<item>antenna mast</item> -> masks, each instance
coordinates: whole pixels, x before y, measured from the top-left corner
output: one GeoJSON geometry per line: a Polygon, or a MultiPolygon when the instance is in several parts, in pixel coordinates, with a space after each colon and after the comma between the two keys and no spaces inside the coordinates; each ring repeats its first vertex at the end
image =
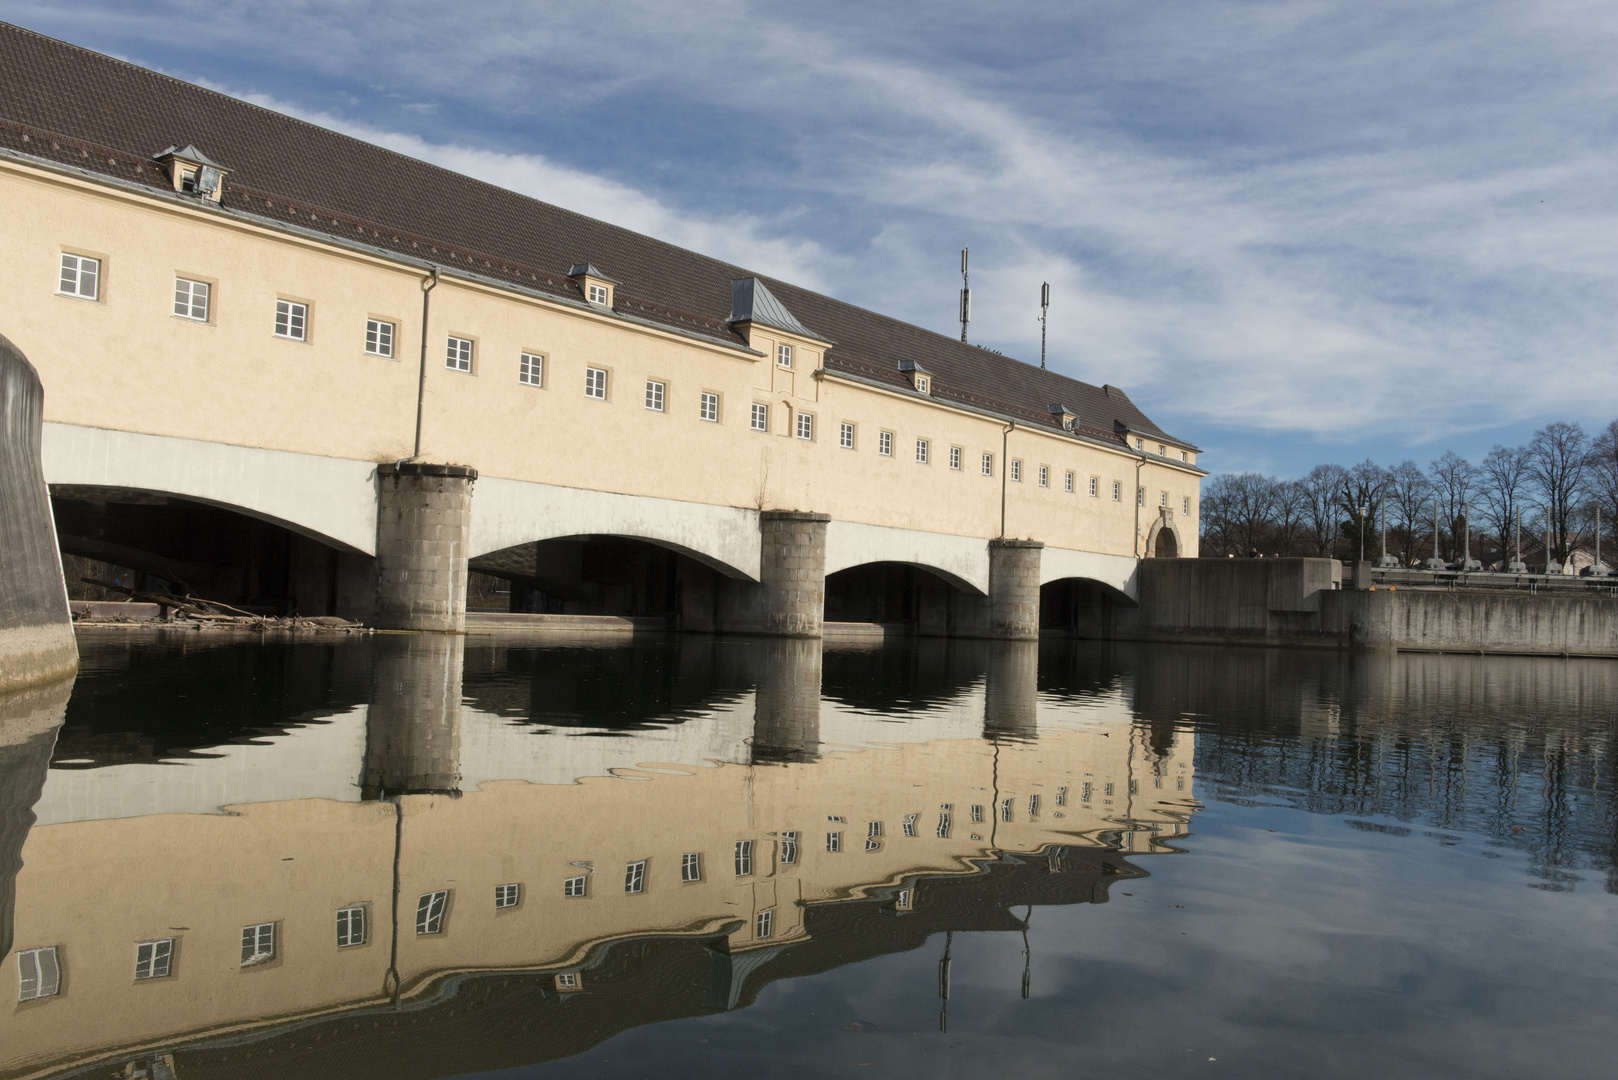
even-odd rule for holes
{"type": "Polygon", "coordinates": [[[1041,368],[1046,369],[1046,339],[1048,310],[1050,303],[1050,286],[1048,282],[1042,284],[1041,301],[1041,313],[1039,320],[1042,326],[1041,341],[1041,368]]]}
{"type": "Polygon", "coordinates": [[[971,315],[971,297],[969,285],[968,264],[968,255],[969,249],[963,248],[961,254],[961,270],[963,281],[960,297],[961,342],[965,343],[968,339],[967,331],[971,315]]]}

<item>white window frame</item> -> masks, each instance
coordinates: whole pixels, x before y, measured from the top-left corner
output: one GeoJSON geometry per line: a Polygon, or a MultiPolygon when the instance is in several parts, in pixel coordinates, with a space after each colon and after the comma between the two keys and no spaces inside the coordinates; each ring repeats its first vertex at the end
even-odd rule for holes
{"type": "Polygon", "coordinates": [[[473,371],[475,346],[473,340],[448,334],[446,342],[446,369],[470,375],[473,371]]]}
{"type": "Polygon", "coordinates": [[[1088,495],[1092,498],[1099,498],[1099,478],[1092,475],[1089,479],[1088,495]]]}
{"type": "Polygon", "coordinates": [[[273,960],[276,954],[276,923],[271,922],[250,925],[243,928],[241,934],[242,949],[240,966],[244,968],[263,964],[273,960]]]}
{"type": "Polygon", "coordinates": [[[1049,486],[1049,467],[1045,465],[1040,465],[1037,467],[1038,473],[1038,486],[1044,488],[1049,486]]]}
{"type": "Polygon", "coordinates": [[[782,831],[781,836],[781,847],[780,860],[782,864],[787,865],[796,864],[799,850],[799,833],[795,831],[782,831]]]}
{"type": "Polygon", "coordinates": [[[795,419],[795,432],[798,439],[805,441],[813,441],[814,433],[814,424],[815,418],[813,414],[799,411],[795,419]]]}
{"type": "Polygon", "coordinates": [[[958,446],[951,446],[949,449],[949,468],[954,471],[960,471],[962,459],[962,448],[958,446]]]}
{"type": "Polygon", "coordinates": [[[60,990],[61,974],[58,947],[53,945],[18,951],[19,1003],[58,995],[60,990]]]}
{"type": "Polygon", "coordinates": [[[419,896],[415,924],[417,936],[440,935],[443,931],[450,890],[432,890],[419,896]]]}
{"type": "Polygon", "coordinates": [[[696,883],[702,881],[701,853],[696,852],[689,852],[682,854],[681,880],[686,883],[696,883]]]}
{"type": "Polygon", "coordinates": [[[792,345],[787,343],[779,343],[777,347],[777,363],[779,367],[790,370],[793,366],[793,354],[794,350],[792,345]]]}
{"type": "Polygon", "coordinates": [[[773,921],[774,909],[767,909],[757,912],[755,920],[755,938],[759,940],[767,939],[773,936],[773,921]]]}
{"type": "Polygon", "coordinates": [[[880,456],[888,457],[892,457],[893,453],[893,432],[883,431],[879,433],[879,440],[878,451],[880,456]]]}
{"type": "Polygon", "coordinates": [[[1009,476],[1010,482],[1022,483],[1021,470],[1022,463],[1020,459],[1012,459],[1010,462],[1010,474],[1009,476]]]}
{"type": "Polygon", "coordinates": [[[579,875],[564,879],[564,898],[582,898],[588,896],[588,875],[579,875]]]}
{"type": "Polygon", "coordinates": [[[95,302],[99,302],[99,289],[102,277],[102,259],[62,252],[59,265],[58,295],[95,302]],[[84,289],[88,279],[88,292],[84,289]],[[89,273],[84,271],[89,266],[89,273]]]}
{"type": "Polygon", "coordinates": [[[905,836],[914,838],[917,835],[915,827],[919,814],[912,813],[905,816],[903,824],[903,831],[905,836]]]}
{"type": "Polygon", "coordinates": [[[912,904],[913,891],[910,888],[900,889],[896,896],[895,903],[896,910],[903,911],[911,910],[912,904]]]}
{"type": "Polygon", "coordinates": [[[973,804],[970,808],[970,823],[979,824],[983,823],[983,808],[982,804],[973,804]]]}
{"type": "Polygon", "coordinates": [[[1158,449],[1158,454],[1162,457],[1166,457],[1167,448],[1164,444],[1159,444],[1158,449]]]}
{"type": "Polygon", "coordinates": [[[826,835],[826,851],[829,853],[839,853],[842,849],[842,831],[828,832],[826,835]]]}
{"type": "Polygon", "coordinates": [[[648,379],[646,383],[645,396],[645,407],[648,411],[665,412],[666,384],[657,380],[648,379]]]}
{"type": "Polygon", "coordinates": [[[137,953],[134,978],[139,981],[156,978],[164,978],[170,976],[174,942],[174,938],[166,938],[137,943],[137,953]]]}
{"type": "Polygon", "coordinates": [[[855,439],[856,429],[854,424],[849,422],[840,422],[839,443],[840,448],[851,450],[855,449],[855,439]]]}
{"type": "Polygon", "coordinates": [[[918,393],[929,394],[930,380],[927,376],[917,376],[915,379],[915,388],[918,393]]]}
{"type": "Polygon", "coordinates": [[[1112,501],[1117,502],[1121,502],[1121,481],[1112,481],[1112,501]]]}
{"type": "Polygon", "coordinates": [[[337,910],[336,914],[337,944],[340,949],[366,944],[368,932],[367,921],[367,913],[365,905],[351,905],[337,910]]]}
{"type": "Polygon", "coordinates": [[[517,907],[520,903],[522,890],[521,883],[506,883],[495,886],[495,910],[503,910],[517,907]]]}
{"type": "Polygon", "coordinates": [[[608,385],[608,373],[606,369],[586,367],[586,380],[585,395],[587,399],[602,401],[607,401],[608,385]]]}
{"type": "Polygon", "coordinates": [[[302,302],[284,299],[277,299],[276,304],[274,335],[285,340],[304,342],[308,341],[308,305],[302,302]]]}
{"type": "Polygon", "coordinates": [[[702,391],[699,398],[699,419],[705,422],[718,423],[720,418],[720,395],[714,392],[702,391]]]}
{"type": "Polygon", "coordinates": [[[1169,493],[1163,490],[1160,494],[1160,509],[1166,509],[1169,505],[1169,493]]]}
{"type": "Polygon", "coordinates": [[[1133,440],[1135,450],[1144,450],[1143,441],[1140,437],[1133,440]]]}
{"type": "Polygon", "coordinates": [[[1034,793],[1029,795],[1028,812],[1030,819],[1037,817],[1039,813],[1041,800],[1039,793],[1034,793]]]}
{"type": "Polygon", "coordinates": [[[1138,486],[1137,491],[1137,506],[1145,507],[1145,488],[1142,486],[1138,486]]]}
{"type": "Polygon", "coordinates": [[[559,990],[575,990],[579,989],[579,980],[578,973],[574,972],[566,972],[556,974],[556,985],[559,990]]]}
{"type": "Polygon", "coordinates": [[[1006,823],[1012,822],[1014,815],[1014,798],[1008,797],[1002,800],[1000,808],[1000,818],[1001,822],[1006,823]]]}
{"type": "Polygon", "coordinates": [[[1189,496],[1184,496],[1182,499],[1182,516],[1189,516],[1190,508],[1190,501],[1189,496]]]}
{"type": "Polygon", "coordinates": [[[210,321],[211,307],[211,283],[181,277],[177,275],[175,279],[175,289],[173,311],[175,317],[206,324],[210,321]],[[198,301],[200,289],[200,315],[198,301]]]}
{"type": "Polygon", "coordinates": [[[645,883],[647,860],[642,859],[630,862],[626,866],[624,893],[629,894],[643,894],[645,890],[645,883]]]}
{"type": "Polygon", "coordinates": [[[928,439],[916,439],[915,458],[916,462],[920,464],[928,464],[930,455],[930,443],[928,439]]]}
{"type": "Polygon", "coordinates": [[[519,356],[519,368],[518,379],[521,384],[536,388],[544,388],[545,355],[539,353],[521,352],[519,356]]]}
{"type": "Polygon", "coordinates": [[[1075,489],[1075,474],[1071,471],[1065,471],[1064,487],[1065,493],[1074,493],[1075,489]]]}
{"type": "Polygon", "coordinates": [[[753,851],[754,841],[750,839],[736,841],[734,851],[734,861],[735,877],[750,876],[753,872],[753,851]]]}
{"type": "Polygon", "coordinates": [[[992,454],[986,452],[981,455],[980,474],[986,477],[992,477],[994,474],[994,458],[992,454]]]}
{"type": "Polygon", "coordinates": [[[949,839],[952,828],[953,817],[951,805],[943,805],[940,810],[939,822],[936,831],[937,839],[949,839]]]}
{"type": "Polygon", "coordinates": [[[396,333],[396,324],[387,320],[367,318],[364,352],[368,355],[390,358],[394,357],[394,341],[396,333]]]}
{"type": "Polygon", "coordinates": [[[764,403],[754,402],[751,407],[750,420],[750,430],[761,432],[769,432],[769,406],[764,403]]]}
{"type": "Polygon", "coordinates": [[[594,283],[588,283],[587,288],[588,301],[593,304],[604,305],[608,304],[610,299],[610,290],[606,286],[594,283]]]}

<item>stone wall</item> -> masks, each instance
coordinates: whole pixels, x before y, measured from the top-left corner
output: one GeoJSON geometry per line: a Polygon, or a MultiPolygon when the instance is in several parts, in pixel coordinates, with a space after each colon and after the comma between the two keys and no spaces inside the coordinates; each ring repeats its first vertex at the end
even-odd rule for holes
{"type": "Polygon", "coordinates": [[[1375,591],[1343,591],[1324,598],[1321,633],[1342,646],[1409,651],[1469,652],[1547,655],[1618,657],[1618,598],[1596,595],[1539,595],[1455,591],[1391,590],[1381,586],[1375,591]]]}
{"type": "Polygon", "coordinates": [[[78,658],[41,460],[43,389],[38,375],[23,354],[8,340],[0,336],[0,694],[68,677],[77,669],[78,658]]]}
{"type": "Polygon", "coordinates": [[[464,631],[472,491],[478,473],[470,467],[413,462],[378,466],[379,490],[377,528],[376,626],[384,629],[459,632],[464,631]]]}

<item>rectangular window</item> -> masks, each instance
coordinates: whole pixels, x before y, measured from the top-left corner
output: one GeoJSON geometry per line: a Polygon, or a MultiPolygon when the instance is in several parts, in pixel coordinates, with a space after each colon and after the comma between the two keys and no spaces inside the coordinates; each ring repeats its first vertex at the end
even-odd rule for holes
{"type": "Polygon", "coordinates": [[[1112,492],[1112,501],[1117,502],[1121,502],[1121,482],[1117,481],[1113,481],[1111,486],[1112,492]]]}
{"type": "Polygon", "coordinates": [[[981,474],[984,476],[993,476],[993,454],[984,452],[981,456],[981,474]]]}
{"type": "Polygon", "coordinates": [[[852,423],[844,422],[840,424],[839,439],[840,448],[854,450],[855,427],[852,423]]]}
{"type": "Polygon", "coordinates": [[[884,431],[879,434],[879,455],[892,457],[893,437],[891,432],[884,431]]]}
{"type": "Polygon", "coordinates": [[[915,379],[915,389],[920,393],[925,394],[929,393],[930,385],[930,381],[927,377],[918,375],[915,379]]]}
{"type": "Polygon", "coordinates": [[[919,814],[908,814],[905,818],[903,824],[904,835],[908,837],[916,837],[915,825],[919,814]]]}
{"type": "Polygon", "coordinates": [[[585,393],[587,398],[605,401],[607,397],[607,378],[608,374],[604,369],[592,368],[587,368],[585,393]]]}
{"type": "Polygon", "coordinates": [[[64,295],[91,300],[98,300],[100,271],[100,260],[62,253],[58,292],[64,295]]]}
{"type": "Polygon", "coordinates": [[[970,819],[972,823],[981,823],[984,821],[983,812],[983,806],[980,804],[973,804],[970,809],[970,819]]]}
{"type": "Polygon", "coordinates": [[[340,948],[365,944],[366,938],[366,910],[364,906],[357,905],[339,909],[336,914],[337,920],[337,944],[340,948]]]}
{"type": "Polygon", "coordinates": [[[434,935],[442,932],[449,890],[439,890],[423,894],[419,897],[416,918],[416,934],[421,935],[434,935]]]}
{"type": "Polygon", "coordinates": [[[647,380],[645,390],[645,409],[660,412],[664,411],[665,384],[654,380],[647,380]]]}
{"type": "Polygon", "coordinates": [[[1010,474],[1009,479],[1013,482],[1021,482],[1021,462],[1017,459],[1013,459],[1010,463],[1010,474]]]}
{"type": "Polygon", "coordinates": [[[587,876],[568,877],[564,882],[564,897],[583,897],[587,895],[587,876]]]}
{"type": "Polygon", "coordinates": [[[1139,438],[1134,438],[1134,445],[1135,449],[1139,450],[1143,450],[1143,440],[1139,438]]]}
{"type": "Polygon", "coordinates": [[[380,320],[368,319],[366,324],[365,353],[389,358],[394,355],[394,337],[395,327],[393,323],[380,320]]]}
{"type": "Polygon", "coordinates": [[[1064,489],[1066,493],[1073,493],[1075,478],[1073,472],[1069,471],[1065,473],[1064,484],[1064,489]]]}
{"type": "Polygon", "coordinates": [[[645,882],[646,860],[640,860],[627,864],[626,871],[624,891],[629,894],[638,894],[644,891],[645,882]]]}
{"type": "Polygon", "coordinates": [[[1158,452],[1159,456],[1166,456],[1166,447],[1160,443],[1158,447],[1158,452]]]}
{"type": "Polygon", "coordinates": [[[1097,477],[1091,476],[1088,482],[1088,493],[1089,497],[1098,497],[1099,491],[1099,481],[1097,477]]]}
{"type": "Polygon", "coordinates": [[[746,876],[752,874],[753,860],[753,840],[742,840],[736,842],[734,850],[734,864],[736,876],[746,876]]]}
{"type": "Polygon", "coordinates": [[[773,932],[773,908],[756,913],[755,935],[757,939],[766,939],[771,937],[773,932]]]}
{"type": "Polygon", "coordinates": [[[1189,462],[1188,452],[1184,451],[1181,451],[1181,455],[1182,462],[1189,462]]]}
{"type": "Polygon", "coordinates": [[[607,304],[609,300],[609,291],[606,286],[592,283],[588,285],[587,291],[589,302],[593,304],[607,304]]]}
{"type": "Polygon", "coordinates": [[[19,977],[19,1002],[57,995],[60,985],[60,969],[56,946],[50,946],[17,952],[19,977]]]}
{"type": "Polygon", "coordinates": [[[497,885],[495,891],[495,905],[496,909],[514,908],[519,904],[521,896],[521,883],[509,883],[497,885]]]}
{"type": "Polygon", "coordinates": [[[544,371],[544,359],[541,355],[524,352],[519,356],[519,383],[535,387],[543,387],[544,371]]]}
{"type": "Polygon", "coordinates": [[[1189,515],[1189,510],[1190,502],[1189,497],[1182,497],[1182,515],[1187,516],[1189,515]]]}
{"type": "Polygon", "coordinates": [[[1137,506],[1145,506],[1145,491],[1144,487],[1137,487],[1137,506]]]}
{"type": "Polygon", "coordinates": [[[209,307],[210,287],[207,283],[180,278],[175,279],[174,314],[179,317],[207,323],[209,316],[209,307]]]}
{"type": "Polygon", "coordinates": [[[943,805],[941,809],[936,834],[939,839],[949,839],[952,827],[952,813],[950,805],[943,805]]]}
{"type": "Polygon", "coordinates": [[[307,326],[307,306],[302,303],[282,300],[278,300],[276,306],[274,335],[279,337],[291,340],[301,341],[306,340],[307,326]]]}
{"type": "Polygon", "coordinates": [[[826,851],[830,853],[836,853],[841,851],[842,837],[842,832],[828,832],[826,835],[826,851]]]}
{"type": "Polygon", "coordinates": [[[929,460],[929,441],[924,439],[919,439],[916,441],[915,456],[917,463],[927,464],[929,460]]]}
{"type": "Polygon", "coordinates": [[[813,440],[814,420],[813,415],[801,412],[797,414],[796,433],[798,438],[802,440],[813,440]]]}
{"type": "Polygon", "coordinates": [[[701,853],[683,853],[682,860],[681,878],[683,882],[701,882],[701,853]]]}
{"type": "Polygon", "coordinates": [[[556,985],[559,990],[573,990],[578,989],[579,985],[578,973],[559,973],[556,977],[556,985]]]}
{"type": "Polygon", "coordinates": [[[245,967],[265,963],[275,956],[275,923],[269,922],[244,927],[241,934],[241,966],[245,967]]]}
{"type": "Polygon", "coordinates": [[[1160,492],[1160,507],[1166,508],[1169,504],[1169,496],[1167,492],[1160,492]]]}
{"type": "Polygon", "coordinates": [[[783,831],[781,835],[782,844],[781,849],[781,863],[786,864],[795,864],[797,860],[799,835],[797,831],[783,831]]]}
{"type": "Polygon", "coordinates": [[[751,430],[764,432],[768,431],[768,421],[769,407],[765,404],[754,402],[751,408],[751,430]]]}
{"type": "Polygon", "coordinates": [[[962,449],[956,445],[949,448],[949,469],[959,471],[961,467],[962,449]]]}
{"type": "Polygon", "coordinates": [[[1038,468],[1038,486],[1043,487],[1048,487],[1049,473],[1048,467],[1041,464],[1038,468]]]}
{"type": "Polygon", "coordinates": [[[138,943],[135,976],[136,980],[167,977],[170,973],[170,967],[174,943],[173,939],[160,939],[160,940],[138,943]]]}
{"type": "Polygon", "coordinates": [[[778,344],[777,355],[777,361],[779,366],[783,368],[791,368],[793,365],[793,347],[789,344],[778,344]]]}
{"type": "Polygon", "coordinates": [[[1012,821],[1014,811],[1012,798],[1007,798],[1002,800],[1000,808],[1000,813],[1001,821],[1008,823],[1012,821]]]}
{"type": "Polygon", "coordinates": [[[700,402],[699,417],[702,421],[715,423],[719,422],[720,404],[720,399],[718,394],[703,391],[700,396],[700,402]]]}
{"type": "Polygon", "coordinates": [[[472,372],[473,352],[473,344],[471,340],[450,336],[447,338],[446,365],[447,369],[468,373],[472,372]]]}

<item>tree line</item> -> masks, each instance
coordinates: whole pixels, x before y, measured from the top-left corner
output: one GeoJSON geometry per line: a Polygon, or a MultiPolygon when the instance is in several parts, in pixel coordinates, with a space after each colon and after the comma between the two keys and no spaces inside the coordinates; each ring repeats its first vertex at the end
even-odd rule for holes
{"type": "Polygon", "coordinates": [[[1389,469],[1368,459],[1356,465],[1319,464],[1301,478],[1287,481],[1254,472],[1221,474],[1204,483],[1201,496],[1201,555],[1212,557],[1262,555],[1357,558],[1363,524],[1365,558],[1379,559],[1385,518],[1388,553],[1409,566],[1436,555],[1449,563],[1461,559],[1470,535],[1471,557],[1502,564],[1518,556],[1517,531],[1520,519],[1522,551],[1543,552],[1548,534],[1551,561],[1562,564],[1574,549],[1593,549],[1599,521],[1605,563],[1618,547],[1618,419],[1592,438],[1578,423],[1555,422],[1537,431],[1527,446],[1496,446],[1477,464],[1448,451],[1423,468],[1411,459],[1389,469]]]}

